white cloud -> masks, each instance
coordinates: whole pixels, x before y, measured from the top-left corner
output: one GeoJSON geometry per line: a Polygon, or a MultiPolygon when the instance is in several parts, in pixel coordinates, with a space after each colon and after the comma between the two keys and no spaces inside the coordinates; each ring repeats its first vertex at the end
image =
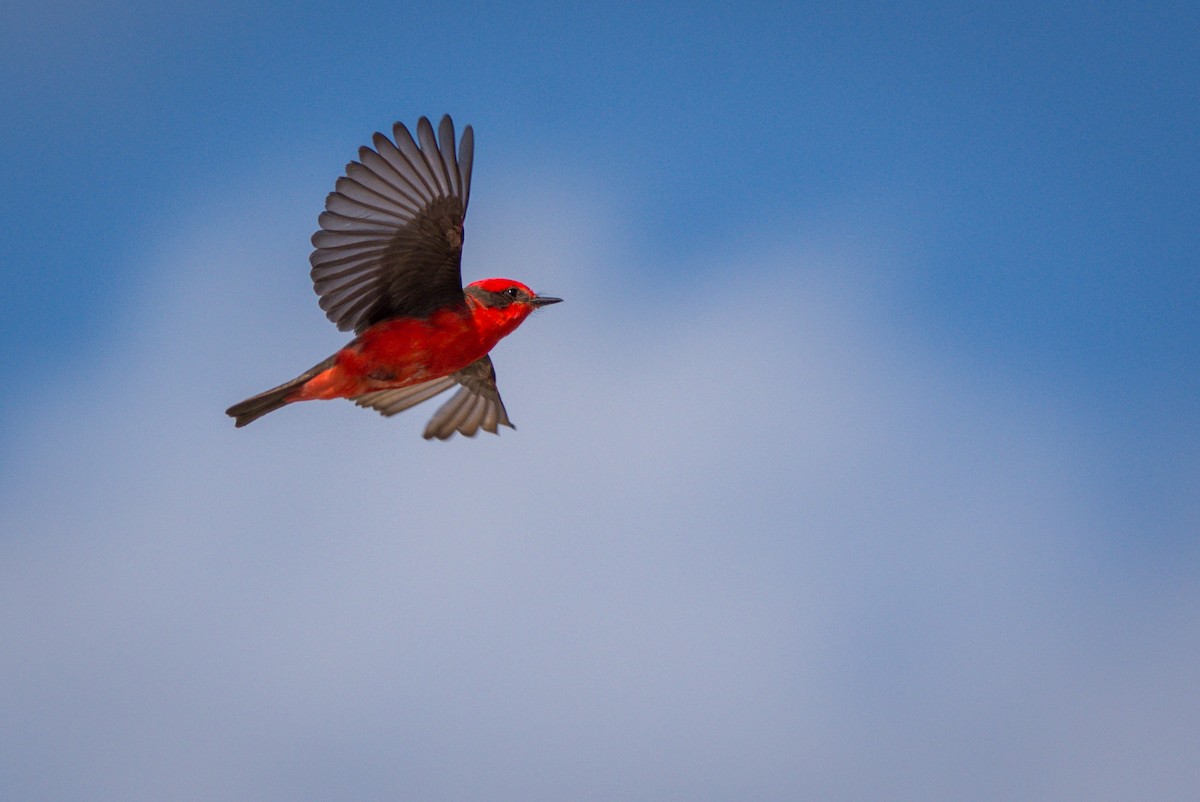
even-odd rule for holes
{"type": "Polygon", "coordinates": [[[473,201],[468,277],[505,272],[568,300],[529,321],[495,353],[502,392],[519,431],[442,444],[419,439],[430,405],[389,421],[344,403],[296,405],[236,432],[220,412],[231,402],[302,370],[341,344],[304,289],[305,236],[265,196],[195,214],[162,252],[124,340],[92,374],[40,393],[3,494],[0,632],[4,638],[0,783],[10,797],[332,799],[1127,798],[1137,789],[1166,800],[1195,787],[1196,639],[1183,636],[1199,607],[1194,591],[1139,609],[1105,572],[1090,537],[1097,486],[1088,468],[1088,444],[1072,440],[1060,410],[924,352],[859,288],[875,268],[781,243],[658,298],[627,297],[624,279],[642,265],[613,238],[603,212],[527,192],[507,208],[473,201]]]}

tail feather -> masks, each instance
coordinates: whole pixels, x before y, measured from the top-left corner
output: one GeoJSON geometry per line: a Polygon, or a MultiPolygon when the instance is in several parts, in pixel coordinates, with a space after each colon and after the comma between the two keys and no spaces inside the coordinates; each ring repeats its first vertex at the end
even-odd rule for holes
{"type": "Polygon", "coordinates": [[[235,427],[239,428],[257,419],[290,403],[289,397],[309,380],[333,364],[335,357],[331,357],[299,376],[278,386],[251,397],[228,408],[225,413],[235,419],[235,427]]]}

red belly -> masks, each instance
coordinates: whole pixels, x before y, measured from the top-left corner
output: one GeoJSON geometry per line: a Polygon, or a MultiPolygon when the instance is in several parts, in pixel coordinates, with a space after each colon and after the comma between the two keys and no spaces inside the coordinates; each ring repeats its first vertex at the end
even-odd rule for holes
{"type": "Polygon", "coordinates": [[[334,365],[310,379],[297,393],[293,401],[352,397],[376,390],[408,386],[439,378],[455,372],[485,355],[495,343],[484,340],[468,311],[437,312],[427,320],[399,319],[381,322],[369,328],[336,355],[334,365]]]}

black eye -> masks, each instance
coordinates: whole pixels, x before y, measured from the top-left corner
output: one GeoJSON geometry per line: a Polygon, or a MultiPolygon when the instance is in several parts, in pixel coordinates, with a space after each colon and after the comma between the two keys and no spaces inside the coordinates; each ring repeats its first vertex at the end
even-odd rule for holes
{"type": "Polygon", "coordinates": [[[511,287],[502,292],[505,296],[511,299],[516,299],[520,293],[517,287],[511,287]]]}

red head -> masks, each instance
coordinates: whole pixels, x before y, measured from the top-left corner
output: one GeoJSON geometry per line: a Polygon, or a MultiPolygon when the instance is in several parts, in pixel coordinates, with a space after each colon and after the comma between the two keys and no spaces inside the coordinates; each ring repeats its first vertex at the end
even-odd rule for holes
{"type": "Polygon", "coordinates": [[[499,330],[501,336],[505,336],[513,330],[538,307],[560,302],[560,298],[538,295],[521,282],[503,278],[489,278],[471,283],[464,288],[464,292],[476,318],[499,330]]]}

